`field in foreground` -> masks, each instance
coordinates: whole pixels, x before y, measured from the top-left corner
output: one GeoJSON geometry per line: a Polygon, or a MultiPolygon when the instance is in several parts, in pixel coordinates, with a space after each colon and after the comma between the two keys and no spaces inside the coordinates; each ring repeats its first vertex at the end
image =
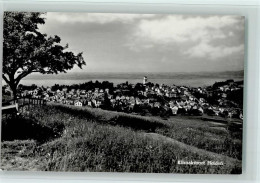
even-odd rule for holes
{"type": "Polygon", "coordinates": [[[226,125],[213,123],[194,118],[182,116],[172,118],[167,121],[150,117],[144,117],[121,113],[89,108],[81,108],[57,105],[49,105],[41,108],[36,107],[22,117],[15,119],[3,120],[2,139],[1,168],[5,170],[32,170],[55,171],[82,171],[115,172],[188,173],[231,173],[236,174],[241,173],[242,130],[236,128],[231,128],[226,125]],[[225,165],[178,165],[177,160],[190,161],[214,161],[223,162],[225,165]]]}

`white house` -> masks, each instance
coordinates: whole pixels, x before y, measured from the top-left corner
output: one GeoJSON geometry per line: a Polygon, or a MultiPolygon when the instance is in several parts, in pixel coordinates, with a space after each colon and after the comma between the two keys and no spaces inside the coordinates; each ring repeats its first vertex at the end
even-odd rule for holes
{"type": "Polygon", "coordinates": [[[82,107],[82,102],[78,101],[77,102],[76,101],[74,105],[77,106],[82,107]]]}
{"type": "Polygon", "coordinates": [[[174,115],[177,115],[178,109],[178,107],[176,106],[172,106],[174,107],[170,107],[172,111],[173,116],[174,115]]]}
{"type": "Polygon", "coordinates": [[[90,101],[89,100],[87,105],[89,106],[92,106],[92,102],[90,101]]]}

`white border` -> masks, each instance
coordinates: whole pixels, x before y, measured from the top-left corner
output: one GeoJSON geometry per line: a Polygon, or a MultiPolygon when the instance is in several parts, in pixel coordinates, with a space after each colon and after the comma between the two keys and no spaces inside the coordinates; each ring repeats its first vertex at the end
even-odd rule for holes
{"type": "Polygon", "coordinates": [[[255,0],[250,1],[210,0],[205,1],[197,0],[175,0],[153,0],[149,2],[144,0],[137,1],[123,0],[108,1],[110,0],[96,1],[92,0],[88,1],[69,1],[31,0],[17,1],[19,0],[4,1],[0,1],[0,55],[2,65],[2,25],[3,11],[53,11],[74,12],[78,11],[85,12],[122,13],[161,13],[184,14],[224,14],[241,15],[246,17],[246,43],[245,74],[244,115],[243,158],[243,175],[200,175],[178,174],[144,174],[122,173],[75,173],[53,172],[0,172],[0,182],[76,182],[159,182],[234,182],[238,183],[243,182],[256,182],[260,181],[259,172],[259,160],[260,148],[259,143],[260,135],[256,132],[260,132],[258,121],[259,117],[258,112],[260,108],[259,95],[260,88],[259,81],[259,68],[260,16],[259,1],[255,0]]]}

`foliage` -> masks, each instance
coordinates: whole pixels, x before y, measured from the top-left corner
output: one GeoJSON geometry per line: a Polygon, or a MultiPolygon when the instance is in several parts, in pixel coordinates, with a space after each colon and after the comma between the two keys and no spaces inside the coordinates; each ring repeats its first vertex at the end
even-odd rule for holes
{"type": "Polygon", "coordinates": [[[59,44],[61,40],[59,36],[47,37],[47,35],[39,32],[38,25],[44,24],[46,19],[42,18],[42,13],[9,12],[5,12],[4,16],[3,45],[3,74],[2,76],[6,83],[9,85],[13,92],[14,97],[16,97],[16,90],[19,83],[23,78],[30,74],[34,72],[38,72],[44,74],[57,74],[61,72],[65,72],[71,69],[76,65],[81,68],[85,63],[81,53],[76,55],[72,52],[66,51],[69,45],[63,46],[59,44]]]}
{"type": "Polygon", "coordinates": [[[239,105],[242,110],[243,104],[243,89],[238,89],[240,90],[231,91],[229,94],[228,92],[227,99],[236,103],[239,104],[239,105]]]}
{"type": "Polygon", "coordinates": [[[101,82],[97,81],[93,82],[94,81],[88,81],[90,82],[86,82],[81,84],[65,85],[62,85],[56,84],[53,86],[51,88],[52,91],[61,90],[64,88],[67,88],[69,92],[72,89],[78,90],[76,89],[85,90],[95,90],[93,89],[97,88],[105,90],[103,89],[109,89],[109,91],[111,94],[114,90],[113,83],[106,81],[101,82]]]}

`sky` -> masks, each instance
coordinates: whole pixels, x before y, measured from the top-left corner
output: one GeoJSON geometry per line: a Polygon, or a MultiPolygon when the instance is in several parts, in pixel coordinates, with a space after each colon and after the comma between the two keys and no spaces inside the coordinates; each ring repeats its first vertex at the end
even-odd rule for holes
{"type": "Polygon", "coordinates": [[[68,51],[72,51],[76,53],[82,52],[86,65],[81,69],[75,67],[69,72],[173,72],[197,72],[234,71],[243,70],[244,64],[244,17],[236,16],[224,16],[214,15],[210,16],[188,15],[150,14],[130,14],[86,13],[58,13],[50,12],[45,15],[46,21],[44,25],[39,26],[40,31],[50,36],[56,35],[61,36],[61,45],[69,45],[68,51]]]}

